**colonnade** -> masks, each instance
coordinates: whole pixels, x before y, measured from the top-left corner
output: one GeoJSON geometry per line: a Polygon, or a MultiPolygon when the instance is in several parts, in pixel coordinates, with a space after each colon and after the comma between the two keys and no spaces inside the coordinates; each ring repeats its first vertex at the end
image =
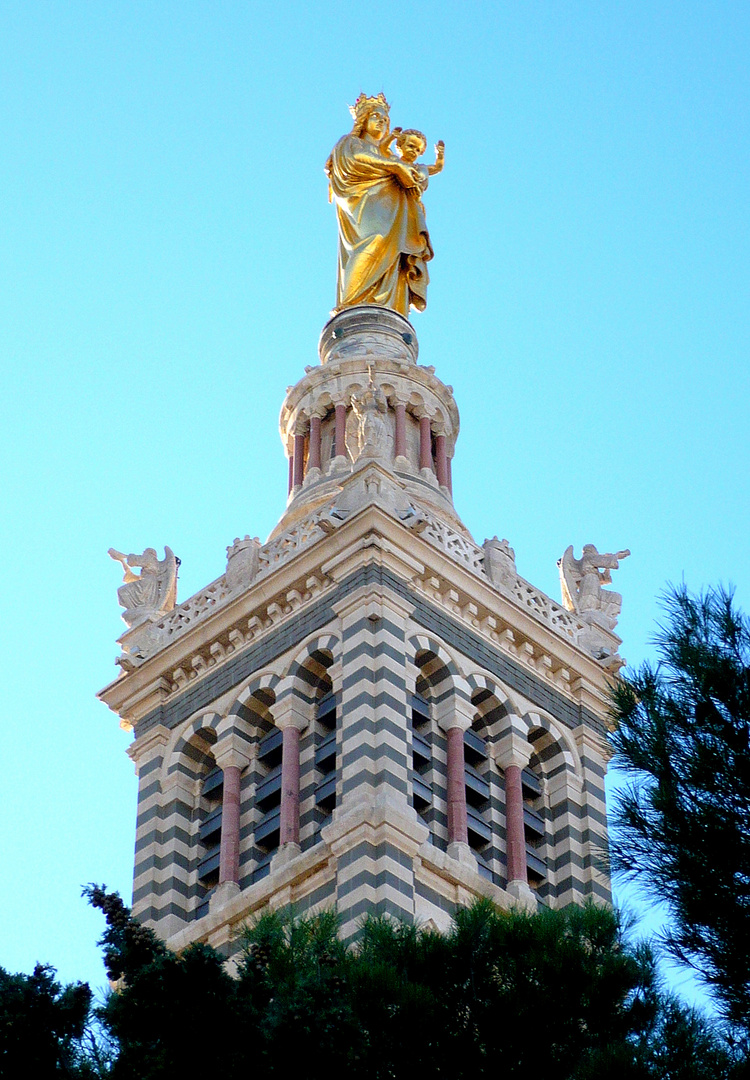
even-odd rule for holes
{"type": "MultiPolygon", "coordinates": [[[[532,748],[523,736],[512,730],[489,748],[495,763],[503,773],[505,785],[507,886],[515,883],[528,884],[522,774],[530,759],[532,748]]],[[[453,845],[460,845],[468,851],[468,826],[465,771],[464,734],[472,725],[474,710],[469,702],[453,695],[442,702],[437,722],[446,735],[447,761],[446,803],[449,854],[458,851],[453,845]]],[[[214,746],[214,759],[224,774],[220,852],[219,884],[230,882],[239,885],[241,773],[251,761],[247,746],[229,732],[214,746]]],[[[310,723],[300,704],[287,696],[274,716],[274,725],[282,730],[282,754],[279,849],[300,846],[300,735],[310,723]]],[[[509,716],[511,723],[519,718],[509,716]]]]}
{"type": "MultiPolygon", "coordinates": [[[[330,409],[322,408],[308,416],[300,414],[295,424],[289,464],[289,493],[301,485],[310,469],[322,469],[322,423],[329,415],[330,409]]],[[[451,459],[448,455],[448,439],[446,431],[438,419],[430,417],[422,405],[411,409],[419,423],[419,469],[427,469],[434,472],[440,486],[447,488],[452,496],[452,478],[451,459]]],[[[395,417],[394,455],[396,459],[407,457],[406,401],[395,400],[392,406],[395,417]]],[[[334,404],[334,433],[335,457],[346,457],[345,441],[346,437],[347,405],[344,401],[334,404]]]]}

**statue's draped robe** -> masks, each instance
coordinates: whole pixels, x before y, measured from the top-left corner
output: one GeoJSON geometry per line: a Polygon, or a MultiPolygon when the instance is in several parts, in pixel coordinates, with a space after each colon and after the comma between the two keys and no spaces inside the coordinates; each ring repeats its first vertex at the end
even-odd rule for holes
{"type": "Polygon", "coordinates": [[[337,207],[339,242],[337,309],[360,304],[371,304],[387,307],[407,317],[411,306],[424,311],[429,278],[426,263],[433,255],[418,189],[407,191],[392,174],[393,158],[383,154],[378,147],[352,134],[342,138],[335,146],[327,165],[331,189],[337,207]]]}
{"type": "Polygon", "coordinates": [[[117,593],[119,602],[124,609],[123,618],[130,627],[157,613],[172,610],[176,602],[177,576],[178,561],[170,547],[165,547],[165,560],[159,560],[155,557],[129,555],[128,560],[129,567],[142,567],[142,573],[118,588],[117,593]]]}
{"type": "Polygon", "coordinates": [[[117,591],[119,603],[128,610],[146,609],[153,610],[158,609],[161,589],[161,581],[157,571],[149,569],[133,580],[121,586],[117,591]]]}

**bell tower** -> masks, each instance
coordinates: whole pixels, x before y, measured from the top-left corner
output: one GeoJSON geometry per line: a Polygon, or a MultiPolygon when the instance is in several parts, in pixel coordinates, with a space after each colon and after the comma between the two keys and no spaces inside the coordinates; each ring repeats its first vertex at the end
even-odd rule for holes
{"type": "MultiPolygon", "coordinates": [[[[133,911],[176,947],[203,940],[232,953],[239,926],[265,908],[292,904],[298,913],[336,906],[345,936],[353,935],[364,912],[383,912],[444,927],[457,906],[484,895],[502,906],[558,906],[611,895],[600,857],[607,844],[605,802],[607,678],[620,662],[613,624],[561,606],[516,574],[514,552],[506,540],[476,543],[454,508],[450,467],[459,435],[459,413],[451,388],[420,362],[416,332],[406,317],[386,307],[367,304],[342,308],[322,329],[318,360],[285,395],[279,429],[290,467],[286,509],[266,543],[245,536],[228,547],[226,569],[217,579],[184,602],[138,607],[138,589],[129,593],[131,625],[121,638],[120,675],[99,696],[135,734],[130,751],[139,779],[133,911]]],[[[566,573],[574,591],[577,561],[569,554],[566,573]]]]}

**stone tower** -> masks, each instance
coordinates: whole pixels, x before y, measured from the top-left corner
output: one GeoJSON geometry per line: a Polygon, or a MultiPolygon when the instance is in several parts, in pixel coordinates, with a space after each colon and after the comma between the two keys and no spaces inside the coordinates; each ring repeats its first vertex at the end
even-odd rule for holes
{"type": "Polygon", "coordinates": [[[460,424],[452,390],[418,361],[416,332],[405,318],[389,309],[365,306],[344,309],[324,326],[318,363],[288,392],[280,416],[281,439],[290,464],[287,508],[266,544],[246,537],[230,546],[225,574],[172,610],[150,610],[122,636],[121,675],[99,695],[135,733],[130,751],[139,779],[133,911],[177,948],[200,939],[231,953],[238,927],[264,908],[293,904],[298,913],[336,906],[349,936],[365,912],[385,912],[444,928],[456,906],[485,895],[503,907],[609,899],[609,882],[598,866],[607,839],[604,796],[606,679],[617,666],[619,639],[609,629],[569,612],[517,575],[508,541],[475,542],[453,508],[451,466],[460,424]]]}

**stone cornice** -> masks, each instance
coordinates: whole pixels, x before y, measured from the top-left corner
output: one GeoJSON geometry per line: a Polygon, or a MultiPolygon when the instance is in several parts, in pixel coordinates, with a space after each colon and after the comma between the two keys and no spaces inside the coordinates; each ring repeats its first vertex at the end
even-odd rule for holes
{"type": "Polygon", "coordinates": [[[421,597],[478,635],[571,700],[584,705],[602,717],[606,711],[608,673],[570,639],[544,624],[519,602],[406,527],[380,507],[370,504],[338,526],[332,535],[304,549],[229,602],[206,613],[202,620],[138,667],[107,686],[98,696],[130,725],[149,713],[156,705],[209,673],[271,630],[324,600],[336,587],[336,582],[367,565],[381,565],[402,580],[410,594],[421,597]],[[321,559],[327,547],[332,549],[331,557],[321,559]]]}

